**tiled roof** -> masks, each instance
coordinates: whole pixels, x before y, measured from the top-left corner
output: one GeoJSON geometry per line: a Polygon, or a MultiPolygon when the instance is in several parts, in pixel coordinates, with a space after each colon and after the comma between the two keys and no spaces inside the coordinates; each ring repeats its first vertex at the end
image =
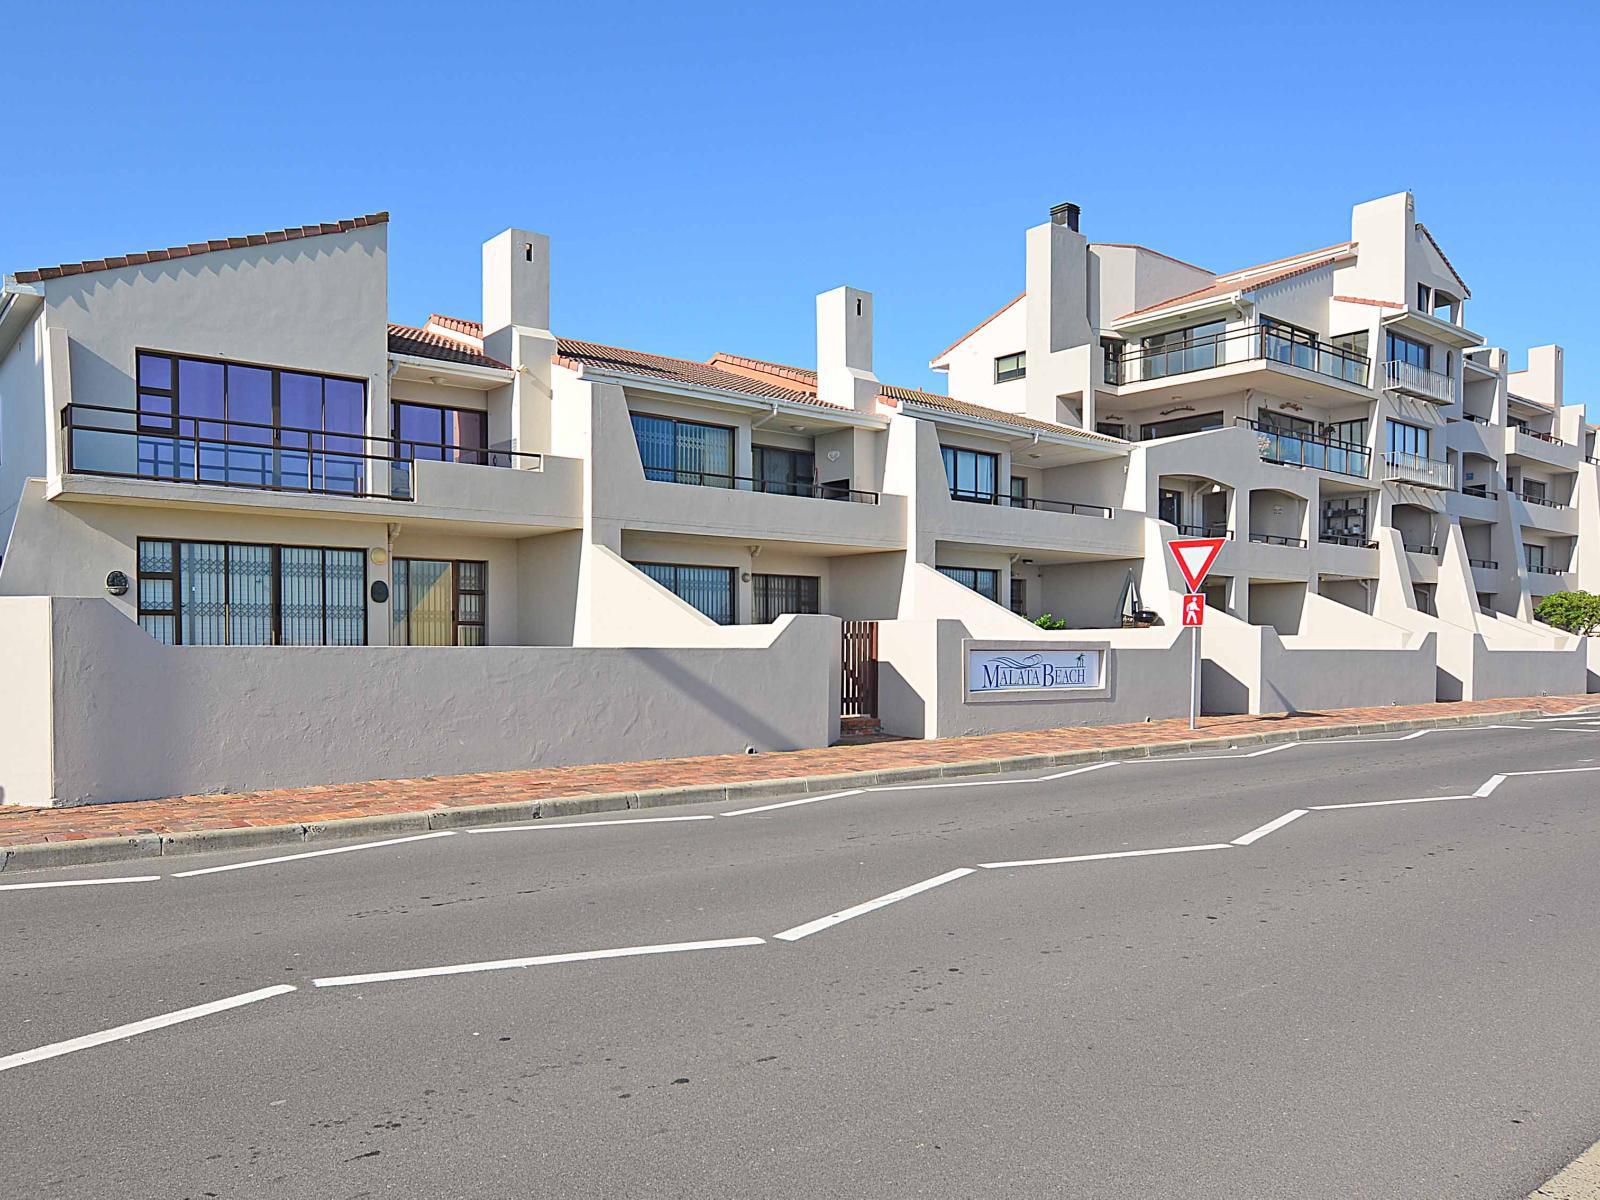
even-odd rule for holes
{"type": "Polygon", "coordinates": [[[426,324],[433,326],[438,326],[480,341],[482,337],[482,326],[480,322],[445,315],[437,313],[431,313],[426,324]]]}
{"type": "Polygon", "coordinates": [[[1328,265],[1349,249],[1350,243],[1311,253],[1320,256],[1304,262],[1296,261],[1306,256],[1295,256],[1274,262],[1246,268],[1218,277],[1213,284],[1124,314],[1118,320],[1155,312],[1171,307],[1263,288],[1328,265]],[[1295,266],[1276,272],[1269,270],[1281,262],[1296,262],[1295,266]]]}
{"type": "Polygon", "coordinates": [[[418,328],[389,323],[388,328],[388,349],[390,353],[436,359],[445,362],[502,369],[509,369],[507,365],[465,346],[461,342],[418,328]]]}
{"type": "Polygon", "coordinates": [[[709,365],[742,374],[754,374],[779,378],[798,384],[804,389],[815,390],[817,386],[817,372],[813,370],[718,351],[709,361],[709,365]]]}
{"type": "Polygon", "coordinates": [[[1466,299],[1471,297],[1470,289],[1451,263],[1447,256],[1424,224],[1417,222],[1414,227],[1427,239],[1457,282],[1461,285],[1466,299]]]}
{"type": "Polygon", "coordinates": [[[689,385],[713,388],[761,397],[836,409],[840,406],[823,403],[816,395],[814,385],[810,390],[784,386],[708,364],[563,338],[557,340],[557,360],[570,367],[587,366],[642,377],[689,385]]]}
{"type": "Polygon", "coordinates": [[[388,212],[380,212],[341,221],[228,238],[96,260],[92,260],[17,272],[14,277],[18,283],[34,283],[70,276],[176,259],[217,251],[275,244],[312,237],[351,231],[388,222],[388,212]]]}
{"type": "Polygon", "coordinates": [[[905,402],[953,415],[968,417],[1014,426],[1018,428],[1074,437],[1114,445],[1125,445],[1122,439],[1076,427],[1034,419],[1023,415],[994,409],[957,400],[948,396],[887,385],[883,385],[880,390],[881,398],[890,405],[897,406],[905,402]]]}
{"type": "Polygon", "coordinates": [[[1403,309],[1407,307],[1403,303],[1360,297],[1336,295],[1332,298],[1339,302],[1359,304],[1386,308],[1403,309]]]}

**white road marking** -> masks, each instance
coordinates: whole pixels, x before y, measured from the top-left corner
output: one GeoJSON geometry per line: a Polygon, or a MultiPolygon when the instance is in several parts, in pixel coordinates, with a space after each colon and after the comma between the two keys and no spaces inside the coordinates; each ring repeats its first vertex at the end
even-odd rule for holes
{"type": "Polygon", "coordinates": [[[1285,742],[1267,747],[1263,749],[1241,754],[1171,755],[1159,755],[1145,759],[1129,760],[1130,765],[1142,763],[1154,764],[1172,762],[1182,763],[1195,761],[1252,759],[1292,749],[1305,743],[1293,742],[1285,742]]]}
{"type": "Polygon", "coordinates": [[[1582,766],[1576,767],[1558,768],[1508,772],[1507,776],[1535,776],[1556,774],[1577,773],[1600,771],[1600,766],[1582,766]]]}
{"type": "Polygon", "coordinates": [[[531,825],[507,825],[476,827],[464,831],[470,834],[491,834],[515,832],[662,823],[713,820],[716,814],[696,814],[658,817],[587,821],[542,821],[531,825]]]}
{"type": "Polygon", "coordinates": [[[866,790],[876,792],[914,791],[1035,784],[1054,781],[1081,774],[1121,765],[1120,759],[1095,763],[1048,775],[1021,779],[979,779],[929,783],[914,783],[877,786],[866,790]]]}
{"type": "Polygon", "coordinates": [[[444,830],[353,845],[272,857],[212,867],[174,873],[172,878],[187,878],[256,867],[385,847],[455,835],[456,830],[444,830]]]}
{"type": "Polygon", "coordinates": [[[868,789],[852,789],[850,790],[812,796],[806,796],[795,799],[759,806],[720,813],[715,815],[727,817],[760,813],[827,800],[847,797],[861,794],[868,789]]]}
{"type": "Polygon", "coordinates": [[[174,1012],[126,1024],[99,1032],[17,1053],[0,1059],[0,1072],[108,1043],[239,1007],[297,990],[293,985],[281,984],[183,1009],[174,1012]]]}
{"type": "Polygon", "coordinates": [[[1229,844],[1217,843],[1128,851],[1091,854],[1064,857],[984,863],[978,865],[983,868],[992,869],[1085,862],[1224,849],[1232,848],[1229,844]]]}
{"type": "Polygon", "coordinates": [[[503,970],[584,961],[762,945],[765,940],[759,937],[736,938],[627,947],[602,950],[565,953],[377,973],[319,978],[312,981],[315,988],[336,987],[470,973],[503,970]]]}
{"type": "Polygon", "coordinates": [[[1491,729],[1531,731],[1529,727],[1520,725],[1485,724],[1481,725],[1444,727],[1417,730],[1399,736],[1363,735],[1314,739],[1314,742],[1333,743],[1394,743],[1415,740],[1427,735],[1436,733],[1475,732],[1491,729]]]}
{"type": "Polygon", "coordinates": [[[1500,773],[1492,776],[1481,785],[1472,793],[1473,797],[1481,798],[1488,797],[1508,778],[1500,773]]]}
{"type": "Polygon", "coordinates": [[[0,884],[0,890],[22,890],[114,884],[137,883],[158,881],[162,878],[157,875],[143,876],[85,879],[9,884],[0,884]]]}
{"type": "Polygon", "coordinates": [[[1236,846],[1248,846],[1295,820],[1306,815],[1309,810],[1303,809],[1294,809],[1269,822],[1258,827],[1236,839],[1231,843],[1236,846]]]}
{"type": "Polygon", "coordinates": [[[776,939],[793,942],[848,920],[861,916],[957,879],[974,873],[972,868],[962,867],[898,890],[861,904],[786,930],[775,935],[776,939]]]}
{"type": "Polygon", "coordinates": [[[1438,801],[1460,800],[1475,798],[1475,793],[1466,795],[1449,795],[1362,802],[1312,806],[1312,811],[1328,811],[1424,803],[1438,801]]]}

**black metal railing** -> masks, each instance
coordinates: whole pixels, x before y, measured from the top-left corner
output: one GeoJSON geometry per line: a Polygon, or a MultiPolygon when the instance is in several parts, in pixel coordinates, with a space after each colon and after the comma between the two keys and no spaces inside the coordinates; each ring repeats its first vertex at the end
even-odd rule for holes
{"type": "Polygon", "coordinates": [[[1546,575],[1558,575],[1567,573],[1567,568],[1564,568],[1541,564],[1537,565],[1529,564],[1527,568],[1528,572],[1535,574],[1546,575]]]}
{"type": "Polygon", "coordinates": [[[222,418],[162,414],[73,402],[61,410],[68,473],[295,493],[404,500],[414,499],[413,464],[417,461],[440,461],[497,467],[538,469],[543,463],[540,455],[495,448],[382,437],[222,418]]]}
{"type": "Polygon", "coordinates": [[[1368,539],[1364,533],[1343,533],[1326,530],[1319,532],[1319,542],[1342,545],[1365,549],[1378,549],[1378,542],[1368,539]]]}
{"type": "Polygon", "coordinates": [[[879,493],[835,485],[758,479],[710,471],[646,466],[643,472],[647,480],[740,491],[869,504],[879,504],[879,493]]]}
{"type": "Polygon", "coordinates": [[[1276,464],[1313,468],[1365,479],[1370,473],[1370,452],[1365,446],[1319,435],[1296,432],[1240,416],[1235,418],[1235,423],[1257,432],[1262,460],[1276,464]]]}
{"type": "Polygon", "coordinates": [[[1462,495],[1468,495],[1486,499],[1497,500],[1500,494],[1497,490],[1492,489],[1485,485],[1477,485],[1469,484],[1462,486],[1461,491],[1462,495]]]}
{"type": "Polygon", "coordinates": [[[1562,508],[1567,506],[1546,496],[1532,493],[1518,492],[1513,494],[1526,503],[1544,507],[1557,508],[1562,508]]]}
{"type": "Polygon", "coordinates": [[[1469,558],[1469,564],[1471,567],[1492,570],[1498,570],[1499,566],[1498,561],[1490,559],[1469,558]]]}
{"type": "Polygon", "coordinates": [[[950,487],[951,499],[966,503],[986,504],[994,506],[1032,509],[1111,518],[1115,510],[1110,506],[1024,496],[1020,497],[1005,493],[963,489],[950,487]]]}
{"type": "Polygon", "coordinates": [[[1210,524],[1200,525],[1179,523],[1175,526],[1179,534],[1188,537],[1222,538],[1231,540],[1234,532],[1224,524],[1210,524]]]}
{"type": "Polygon", "coordinates": [[[1304,538],[1253,532],[1250,536],[1250,541],[1254,543],[1302,548],[1308,547],[1308,541],[1304,538]]]}
{"type": "Polygon", "coordinates": [[[1600,465],[1600,457],[1592,455],[1585,455],[1585,461],[1592,465],[1600,465]]]}
{"type": "Polygon", "coordinates": [[[1463,413],[1464,419],[1474,423],[1487,426],[1491,424],[1490,418],[1470,413],[1463,413]]]}
{"type": "Polygon", "coordinates": [[[1404,543],[1405,550],[1411,553],[1422,554],[1437,557],[1442,557],[1442,551],[1440,547],[1431,545],[1404,543]]]}
{"type": "Polygon", "coordinates": [[[1104,382],[1117,385],[1148,381],[1250,361],[1276,362],[1361,387],[1367,386],[1371,364],[1370,358],[1310,338],[1298,337],[1285,330],[1260,325],[1192,338],[1180,339],[1155,346],[1127,350],[1105,360],[1104,382]]]}
{"type": "Polygon", "coordinates": [[[1516,425],[1517,433],[1554,445],[1567,445],[1563,439],[1555,435],[1535,430],[1523,425],[1516,425]]]}

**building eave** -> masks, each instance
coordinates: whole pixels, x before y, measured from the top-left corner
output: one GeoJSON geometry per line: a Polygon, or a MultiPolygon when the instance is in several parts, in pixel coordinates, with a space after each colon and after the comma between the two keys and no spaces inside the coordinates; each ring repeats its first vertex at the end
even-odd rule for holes
{"type": "Polygon", "coordinates": [[[567,367],[581,380],[617,384],[633,390],[650,392],[691,400],[697,400],[748,411],[785,413],[799,419],[874,429],[887,429],[888,419],[880,415],[859,413],[852,410],[738,392],[700,385],[694,385],[665,380],[654,376],[638,375],[582,363],[567,367]]]}

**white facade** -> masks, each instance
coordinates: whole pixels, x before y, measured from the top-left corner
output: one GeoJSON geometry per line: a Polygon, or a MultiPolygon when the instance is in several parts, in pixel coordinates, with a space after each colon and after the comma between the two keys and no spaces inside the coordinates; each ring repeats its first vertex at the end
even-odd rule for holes
{"type": "Polygon", "coordinates": [[[1594,430],[1563,396],[1560,348],[1535,349],[1520,372],[1465,324],[1468,290],[1402,194],[1355,207],[1349,242],[1221,276],[1142,247],[1088,243],[1067,211],[1026,234],[1025,293],[938,356],[951,396],[892,387],[873,373],[871,294],[844,287],[818,297],[816,370],[721,354],[702,364],[572,340],[552,333],[549,239],[512,228],[483,246],[483,322],[435,315],[418,327],[387,325],[387,215],[7,277],[0,305],[0,598],[0,638],[28,669],[0,745],[1,800],[37,803],[827,743],[839,730],[840,622],[878,621],[878,715],[889,731],[921,736],[1177,716],[1187,704],[1187,637],[1175,626],[1182,587],[1164,545],[1182,532],[1230,539],[1207,586],[1206,707],[1251,712],[1585,690],[1587,647],[1531,620],[1538,598],[1566,586],[1600,587],[1600,511],[1594,430]],[[1090,692],[977,701],[962,691],[967,643],[1103,650],[1108,683],[1090,692]],[[338,753],[293,756],[281,751],[344,711],[338,753]],[[165,747],[201,740],[208,749],[167,767],[165,747]]]}

